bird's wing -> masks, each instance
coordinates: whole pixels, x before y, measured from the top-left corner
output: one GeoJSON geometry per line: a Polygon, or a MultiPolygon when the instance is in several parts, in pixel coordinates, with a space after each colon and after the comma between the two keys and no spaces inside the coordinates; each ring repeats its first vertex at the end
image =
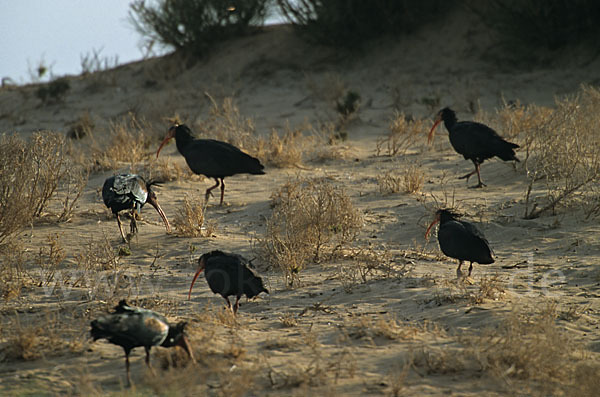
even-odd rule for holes
{"type": "Polygon", "coordinates": [[[136,201],[142,204],[146,202],[148,194],[145,181],[139,175],[131,174],[123,174],[115,176],[114,182],[112,190],[118,195],[127,196],[136,201]]]}
{"type": "Polygon", "coordinates": [[[194,172],[212,177],[221,177],[230,176],[239,173],[245,173],[260,172],[264,168],[257,159],[247,154],[231,144],[225,142],[209,139],[197,139],[187,145],[183,154],[189,166],[194,172]]]}
{"type": "Polygon", "coordinates": [[[507,157],[508,160],[515,154],[511,150],[520,146],[505,140],[493,129],[481,123],[466,121],[457,123],[453,129],[450,139],[452,144],[458,153],[482,159],[490,158],[498,155],[502,158],[507,157]]]}
{"type": "Polygon", "coordinates": [[[458,222],[463,226],[468,233],[479,238],[487,243],[489,243],[488,242],[485,236],[476,226],[471,223],[464,221],[456,221],[458,222]]]}
{"type": "Polygon", "coordinates": [[[114,343],[121,345],[126,344],[132,346],[150,346],[162,343],[168,334],[169,325],[161,315],[155,316],[153,312],[150,314],[135,310],[128,310],[120,313],[115,313],[104,316],[92,322],[92,336],[96,339],[101,338],[105,338],[114,343]]]}

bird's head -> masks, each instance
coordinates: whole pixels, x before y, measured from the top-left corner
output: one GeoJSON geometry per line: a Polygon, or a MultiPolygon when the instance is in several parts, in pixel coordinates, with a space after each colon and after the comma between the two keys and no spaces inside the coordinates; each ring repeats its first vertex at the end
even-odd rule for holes
{"type": "Polygon", "coordinates": [[[438,125],[443,121],[454,119],[456,122],[456,116],[454,111],[447,107],[445,107],[438,112],[434,120],[434,124],[431,129],[428,135],[428,144],[431,144],[433,142],[434,132],[438,125]]]}
{"type": "Polygon", "coordinates": [[[434,219],[432,223],[428,227],[425,234],[425,239],[428,239],[431,231],[435,224],[439,223],[443,223],[448,220],[455,219],[459,217],[458,213],[451,209],[443,208],[436,211],[434,219]]]}
{"type": "Polygon", "coordinates": [[[188,323],[183,321],[176,324],[169,324],[169,329],[168,334],[161,346],[168,347],[179,346],[183,348],[189,356],[192,361],[195,362],[195,359],[193,355],[192,349],[188,341],[185,332],[185,328],[188,323]]]}
{"type": "Polygon", "coordinates": [[[191,283],[188,295],[188,300],[192,299],[191,298],[191,294],[193,286],[196,280],[202,271],[205,269],[206,265],[206,261],[209,255],[210,254],[203,254],[198,260],[198,268],[191,283]]]}
{"type": "Polygon", "coordinates": [[[163,146],[167,144],[170,139],[174,138],[178,127],[181,126],[177,123],[174,123],[169,129],[166,136],[162,142],[158,150],[157,151],[156,157],[158,158],[160,152],[163,146]]]}
{"type": "Polygon", "coordinates": [[[158,202],[156,194],[152,188],[152,186],[160,186],[159,181],[150,180],[152,181],[147,182],[146,185],[148,195],[147,196],[146,202],[153,206],[156,210],[162,219],[167,231],[167,233],[171,233],[171,228],[168,220],[164,212],[158,202]]]}

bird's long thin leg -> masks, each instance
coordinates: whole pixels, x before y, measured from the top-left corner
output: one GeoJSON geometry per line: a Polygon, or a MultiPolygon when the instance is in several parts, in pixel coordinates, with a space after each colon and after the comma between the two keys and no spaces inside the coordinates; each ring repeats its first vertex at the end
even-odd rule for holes
{"type": "Polygon", "coordinates": [[[150,348],[146,346],[144,347],[145,349],[146,354],[145,361],[147,366],[150,367],[150,348]]]}
{"type": "Polygon", "coordinates": [[[480,172],[480,164],[478,163],[476,163],[476,170],[478,178],[478,185],[474,186],[474,188],[480,188],[486,186],[482,181],[481,179],[480,172]]]}
{"type": "Polygon", "coordinates": [[[126,351],[126,367],[127,385],[129,387],[131,387],[132,381],[131,383],[130,372],[130,368],[129,355],[129,351],[126,351]]]}
{"type": "Polygon", "coordinates": [[[477,162],[473,161],[473,162],[475,166],[475,170],[474,170],[471,172],[460,177],[458,178],[461,179],[466,179],[467,184],[469,179],[469,177],[478,172],[477,169],[477,162]]]}
{"type": "Polygon", "coordinates": [[[456,269],[457,277],[458,278],[460,279],[462,276],[461,265],[462,267],[463,261],[461,260],[459,260],[459,264],[457,270],[456,269]]]}
{"type": "Polygon", "coordinates": [[[224,297],[225,301],[226,299],[228,309],[231,310],[232,310],[232,306],[230,301],[228,297],[224,297]]]}
{"type": "Polygon", "coordinates": [[[131,215],[130,232],[132,236],[136,235],[138,230],[137,225],[136,217],[136,213],[135,209],[132,209],[131,211],[131,215]]]}
{"type": "Polygon", "coordinates": [[[473,267],[473,262],[470,262],[470,265],[468,271],[468,277],[472,276],[471,275],[471,274],[473,267]]]}
{"type": "Polygon", "coordinates": [[[205,195],[205,201],[208,202],[208,200],[211,194],[211,191],[215,188],[217,188],[220,184],[219,180],[218,178],[214,178],[216,182],[217,183],[213,186],[207,189],[205,195]]]}
{"type": "Polygon", "coordinates": [[[233,311],[235,315],[237,313],[239,306],[239,301],[241,296],[237,296],[236,298],[236,302],[235,302],[233,311]]]}
{"type": "Polygon", "coordinates": [[[117,212],[116,217],[118,224],[121,236],[122,236],[124,242],[127,243],[127,240],[123,230],[121,221],[120,220],[119,214],[117,212]]]}
{"type": "Polygon", "coordinates": [[[220,178],[221,182],[221,189],[220,206],[224,205],[223,204],[224,194],[225,187],[224,183],[224,179],[222,178],[220,178]]]}

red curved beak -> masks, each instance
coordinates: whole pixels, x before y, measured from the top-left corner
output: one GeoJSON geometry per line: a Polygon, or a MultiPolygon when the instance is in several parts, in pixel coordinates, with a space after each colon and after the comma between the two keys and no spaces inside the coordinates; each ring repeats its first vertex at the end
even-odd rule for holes
{"type": "Polygon", "coordinates": [[[437,224],[438,223],[440,219],[439,215],[436,215],[436,217],[434,220],[428,227],[425,234],[425,239],[428,240],[429,236],[430,233],[435,224],[437,224]]]}
{"type": "Polygon", "coordinates": [[[156,156],[158,158],[160,152],[163,146],[167,144],[167,142],[175,136],[176,128],[176,126],[171,126],[173,127],[170,127],[166,136],[162,142],[160,146],[157,151],[156,156]]]}
{"type": "Polygon", "coordinates": [[[153,200],[148,202],[157,210],[157,211],[159,215],[162,219],[165,225],[168,234],[169,233],[171,232],[171,227],[169,222],[164,212],[160,206],[157,201],[153,200]]]}
{"type": "Polygon", "coordinates": [[[435,122],[430,131],[428,135],[428,144],[431,144],[433,141],[434,132],[437,126],[441,123],[442,120],[439,114],[436,118],[435,122]]]}
{"type": "Polygon", "coordinates": [[[196,280],[205,267],[204,261],[202,259],[199,261],[199,265],[198,269],[195,274],[190,287],[188,295],[188,300],[192,299],[191,298],[191,294],[193,286],[196,280]]]}

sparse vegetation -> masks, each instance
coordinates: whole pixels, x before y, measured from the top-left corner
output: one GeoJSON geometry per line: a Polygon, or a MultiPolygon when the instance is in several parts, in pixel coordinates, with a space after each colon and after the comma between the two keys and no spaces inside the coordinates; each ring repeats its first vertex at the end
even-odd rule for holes
{"type": "MultiPolygon", "coordinates": [[[[0,138],[0,154],[2,158],[0,165],[0,227],[0,244],[6,241],[43,214],[62,182],[68,182],[71,174],[69,169],[72,165],[65,153],[66,149],[64,138],[60,135],[49,132],[38,132],[26,141],[15,135],[9,135],[3,134],[0,138]]],[[[65,219],[72,210],[74,202],[78,198],[77,194],[66,201],[60,219],[65,219]]],[[[77,184],[80,193],[82,186],[80,182],[84,179],[83,175],[77,184]]]]}
{"type": "Polygon", "coordinates": [[[546,118],[526,135],[526,145],[527,157],[524,165],[527,172],[528,184],[525,194],[525,219],[536,218],[549,211],[555,211],[557,206],[562,205],[576,194],[582,194],[588,197],[588,201],[595,201],[594,185],[600,180],[600,140],[596,132],[600,129],[600,116],[596,110],[600,105],[600,91],[591,87],[584,87],[577,96],[556,101],[556,109],[549,113],[545,112],[546,118]],[[537,195],[535,187],[541,181],[545,182],[545,194],[537,195]]]}
{"type": "Polygon", "coordinates": [[[162,0],[149,4],[142,0],[134,0],[130,6],[130,21],[142,36],[148,49],[155,44],[172,47],[199,56],[204,55],[212,46],[229,38],[241,36],[250,32],[251,25],[261,25],[267,11],[267,0],[236,0],[225,3],[219,0],[162,0]]]}
{"type": "Polygon", "coordinates": [[[528,0],[524,1],[506,0],[494,0],[483,3],[475,1],[467,2],[469,6],[494,33],[497,39],[506,49],[505,53],[510,55],[512,60],[524,61],[540,61],[550,59],[552,51],[575,45],[587,44],[593,46],[600,35],[600,28],[595,21],[600,17],[600,5],[592,0],[580,0],[575,2],[565,1],[554,1],[549,3],[543,0],[528,0]],[[539,49],[547,50],[546,54],[539,49]]]}
{"type": "Polygon", "coordinates": [[[137,118],[134,114],[130,113],[127,117],[110,124],[109,133],[109,137],[101,142],[97,140],[93,134],[89,134],[92,139],[91,150],[90,167],[95,170],[112,170],[119,169],[124,164],[138,164],[150,159],[152,153],[149,149],[153,142],[152,137],[146,133],[148,126],[145,120],[137,118]]]}
{"type": "Polygon", "coordinates": [[[326,179],[298,179],[287,183],[273,194],[273,211],[267,222],[266,235],[259,242],[259,248],[266,261],[284,271],[287,282],[291,285],[298,279],[299,272],[310,263],[317,263],[332,256],[337,250],[352,242],[362,227],[362,217],[354,207],[343,189],[335,186],[326,179]]]}
{"type": "Polygon", "coordinates": [[[60,78],[62,79],[57,79],[39,87],[36,92],[36,96],[41,100],[44,105],[58,103],[64,101],[66,94],[70,90],[70,85],[69,81],[65,78],[60,78]]]}
{"type": "Polygon", "coordinates": [[[311,41],[327,45],[340,46],[351,49],[357,49],[371,39],[386,35],[397,35],[411,31],[431,20],[432,16],[441,15],[447,11],[453,3],[436,0],[429,0],[420,2],[408,0],[398,1],[378,0],[367,3],[359,0],[346,1],[342,0],[332,1],[308,0],[295,1],[287,0],[278,0],[277,2],[283,14],[289,22],[293,24],[311,41]]]}
{"type": "Polygon", "coordinates": [[[425,120],[413,120],[407,117],[402,113],[396,112],[393,117],[390,123],[389,132],[386,136],[377,139],[376,154],[378,156],[384,155],[389,156],[403,155],[417,143],[422,141],[422,137],[427,131],[427,125],[425,120]]]}
{"type": "Polygon", "coordinates": [[[208,237],[212,235],[216,225],[205,220],[205,205],[204,200],[197,197],[190,196],[186,194],[184,197],[183,208],[179,208],[173,222],[175,229],[177,235],[188,237],[208,237]]]}

